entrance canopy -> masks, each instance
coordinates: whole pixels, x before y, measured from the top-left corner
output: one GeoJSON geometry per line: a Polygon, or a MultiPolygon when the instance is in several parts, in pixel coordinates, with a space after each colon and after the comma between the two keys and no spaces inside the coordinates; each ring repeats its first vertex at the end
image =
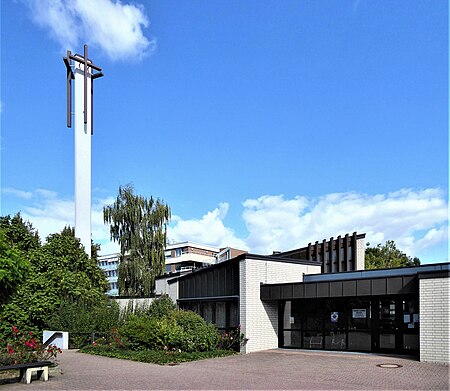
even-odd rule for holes
{"type": "Polygon", "coordinates": [[[411,267],[350,272],[344,272],[327,274],[305,275],[304,282],[277,284],[265,284],[261,285],[260,294],[261,301],[313,298],[326,298],[349,297],[372,296],[407,294],[419,294],[419,279],[424,278],[428,278],[443,274],[449,275],[450,271],[450,263],[437,264],[411,267]]]}

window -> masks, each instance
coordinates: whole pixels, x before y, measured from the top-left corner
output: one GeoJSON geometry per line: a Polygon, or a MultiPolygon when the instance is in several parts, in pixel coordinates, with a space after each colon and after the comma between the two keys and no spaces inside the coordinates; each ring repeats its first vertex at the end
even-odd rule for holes
{"type": "Polygon", "coordinates": [[[222,329],[226,328],[226,303],[224,302],[217,302],[215,306],[215,322],[216,326],[220,329],[222,329]]]}
{"type": "Polygon", "coordinates": [[[213,303],[211,302],[206,302],[204,303],[203,304],[203,316],[204,320],[208,323],[212,323],[213,321],[213,303]]]}
{"type": "Polygon", "coordinates": [[[228,302],[229,308],[229,324],[228,326],[233,328],[234,327],[238,327],[238,307],[237,302],[232,301],[234,302],[228,302]]]}

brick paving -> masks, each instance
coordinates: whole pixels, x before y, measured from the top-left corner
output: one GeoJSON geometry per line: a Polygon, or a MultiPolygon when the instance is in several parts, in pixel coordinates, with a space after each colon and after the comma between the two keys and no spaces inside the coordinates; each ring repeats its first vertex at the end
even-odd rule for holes
{"type": "Polygon", "coordinates": [[[29,385],[16,383],[1,386],[2,391],[35,390],[158,390],[178,389],[182,390],[219,389],[228,390],[257,389],[261,390],[278,389],[337,390],[449,390],[449,366],[420,362],[403,358],[374,355],[302,351],[277,349],[254,353],[187,363],[171,366],[162,366],[83,354],[75,351],[66,351],[60,356],[59,361],[63,374],[51,377],[48,382],[34,381],[29,385]],[[379,368],[376,364],[393,363],[402,365],[402,368],[379,368]]]}

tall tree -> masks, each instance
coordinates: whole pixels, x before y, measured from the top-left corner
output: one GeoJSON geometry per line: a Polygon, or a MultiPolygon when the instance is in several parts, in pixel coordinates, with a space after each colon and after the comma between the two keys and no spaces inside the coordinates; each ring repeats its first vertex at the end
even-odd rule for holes
{"type": "Polygon", "coordinates": [[[17,214],[12,217],[9,215],[0,217],[0,227],[6,235],[6,239],[19,250],[26,253],[32,250],[38,249],[40,246],[40,239],[37,231],[33,227],[29,221],[24,221],[19,212],[17,214]]]}
{"type": "Polygon", "coordinates": [[[7,303],[14,293],[19,285],[24,281],[31,266],[29,259],[30,253],[40,247],[40,240],[37,232],[28,221],[24,221],[19,212],[18,213],[12,217],[9,215],[0,217],[0,305],[7,303]]]}
{"type": "Polygon", "coordinates": [[[396,247],[394,240],[387,240],[384,245],[379,244],[375,247],[369,247],[371,243],[367,243],[367,247],[365,253],[365,269],[377,269],[410,266],[416,266],[420,265],[420,260],[416,257],[412,258],[408,256],[396,247]]]}
{"type": "MultiPolygon", "coordinates": [[[[96,263],[98,260],[98,253],[100,252],[101,248],[100,244],[96,243],[95,244],[91,238],[91,257],[96,263]]],[[[60,234],[64,236],[67,235],[75,237],[75,228],[70,226],[65,226],[60,234]]]]}
{"type": "Polygon", "coordinates": [[[3,228],[0,227],[0,306],[8,301],[15,291],[25,278],[30,268],[30,263],[23,253],[19,250],[8,240],[3,228]]]}
{"type": "Polygon", "coordinates": [[[119,186],[118,196],[113,205],[104,206],[104,222],[110,224],[110,231],[111,239],[119,243],[121,254],[121,259],[118,271],[119,294],[130,296],[147,296],[152,292],[155,277],[163,274],[165,266],[164,250],[166,245],[167,225],[170,219],[170,207],[161,200],[152,198],[148,199],[142,196],[134,194],[133,185],[119,186]]]}
{"type": "Polygon", "coordinates": [[[19,328],[41,330],[45,325],[45,320],[51,313],[59,308],[62,301],[69,300],[73,302],[97,303],[103,300],[107,287],[106,278],[94,259],[88,257],[78,239],[73,236],[71,229],[65,228],[62,233],[49,235],[45,244],[37,249],[30,250],[27,254],[30,264],[30,269],[25,279],[23,279],[7,303],[0,307],[0,336],[10,330],[13,325],[20,326],[19,328]]]}

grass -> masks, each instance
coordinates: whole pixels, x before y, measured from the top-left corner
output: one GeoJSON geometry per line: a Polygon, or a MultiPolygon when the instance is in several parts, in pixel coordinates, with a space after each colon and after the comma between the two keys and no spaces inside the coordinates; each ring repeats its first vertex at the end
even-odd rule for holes
{"type": "Polygon", "coordinates": [[[79,352],[103,356],[130,360],[148,363],[152,363],[162,365],[167,365],[212,358],[229,356],[237,353],[229,350],[219,350],[204,352],[171,352],[148,350],[130,350],[119,348],[115,348],[107,346],[88,346],[79,350],[79,352]]]}

